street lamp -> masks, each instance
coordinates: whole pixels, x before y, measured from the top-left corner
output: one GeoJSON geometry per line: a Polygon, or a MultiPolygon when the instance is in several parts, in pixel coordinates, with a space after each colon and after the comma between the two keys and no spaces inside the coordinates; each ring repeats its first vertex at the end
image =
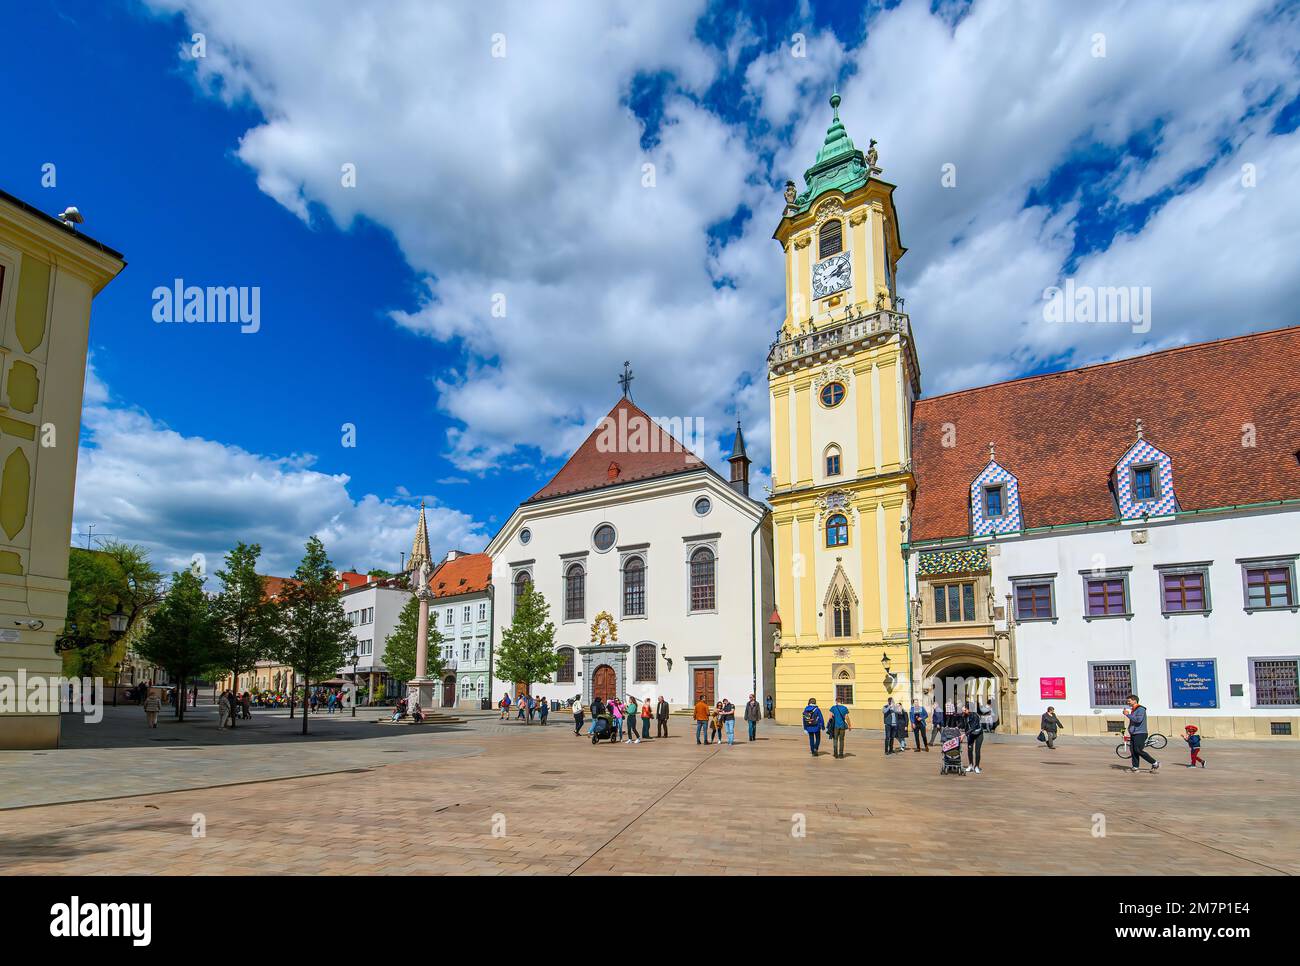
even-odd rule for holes
{"type": "MultiPolygon", "coordinates": [[[[119,606],[108,618],[111,638],[116,642],[127,630],[128,618],[119,606]]],[[[120,686],[120,675],[125,659],[125,654],[115,667],[115,674],[113,704],[115,708],[118,704],[118,693],[120,686]]]]}
{"type": "Polygon", "coordinates": [[[673,661],[667,655],[667,648],[666,643],[661,643],[661,649],[660,651],[661,657],[665,662],[668,672],[671,673],[673,661]]]}
{"type": "Polygon", "coordinates": [[[359,655],[355,646],[349,659],[352,666],[353,682],[352,702],[351,717],[356,718],[357,694],[357,668],[359,661],[359,655]]]}

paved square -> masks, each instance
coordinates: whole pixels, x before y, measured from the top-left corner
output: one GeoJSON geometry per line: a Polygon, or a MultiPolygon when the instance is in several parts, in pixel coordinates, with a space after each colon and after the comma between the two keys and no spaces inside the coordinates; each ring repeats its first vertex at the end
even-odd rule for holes
{"type": "Polygon", "coordinates": [[[463,724],[424,729],[321,716],[312,720],[315,737],[303,740],[283,716],[264,715],[235,733],[217,731],[209,708],[184,726],[168,721],[148,733],[134,708],[117,710],[100,726],[69,725],[67,747],[53,752],[0,752],[0,872],[35,874],[391,873],[942,874],[1295,874],[1300,872],[1300,761],[1293,746],[1244,742],[1208,744],[1206,770],[1186,770],[1184,750],[1170,743],[1159,774],[1129,774],[1106,740],[1065,737],[1053,753],[1026,736],[992,736],[985,742],[982,775],[940,777],[936,751],[883,758],[879,732],[852,732],[848,759],[812,758],[800,731],[763,724],[757,743],[701,747],[687,733],[689,721],[673,718],[671,739],[594,747],[561,714],[543,729],[474,715],[463,724]],[[207,834],[191,834],[201,813],[207,834]],[[1093,836],[1101,815],[1106,835],[1093,836]]]}

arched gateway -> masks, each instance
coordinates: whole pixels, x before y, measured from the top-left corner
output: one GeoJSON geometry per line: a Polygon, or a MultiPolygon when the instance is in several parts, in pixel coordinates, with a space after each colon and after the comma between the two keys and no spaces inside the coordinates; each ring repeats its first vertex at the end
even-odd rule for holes
{"type": "Polygon", "coordinates": [[[598,697],[603,701],[607,701],[616,696],[617,688],[617,681],[615,671],[610,665],[603,664],[596,667],[592,676],[592,698],[598,697]]]}

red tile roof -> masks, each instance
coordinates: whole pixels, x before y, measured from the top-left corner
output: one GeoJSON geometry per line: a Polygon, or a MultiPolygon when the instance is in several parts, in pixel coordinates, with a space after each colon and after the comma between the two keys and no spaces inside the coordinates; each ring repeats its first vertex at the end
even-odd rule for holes
{"type": "Polygon", "coordinates": [[[296,583],[293,579],[274,576],[263,576],[264,595],[269,599],[276,599],[284,590],[286,586],[296,583]]]}
{"type": "Polygon", "coordinates": [[[1177,503],[1184,510],[1300,498],[1300,326],[1183,347],[1065,372],[1031,377],[917,401],[913,417],[913,456],[917,487],[911,538],[913,542],[969,535],[969,485],[988,463],[988,442],[995,442],[997,462],[1018,478],[1024,528],[1113,519],[1117,512],[1108,484],[1109,472],[1135,440],[1135,419],[1143,419],[1145,439],[1171,457],[1177,503]],[[1254,426],[1254,446],[1242,445],[1247,425],[1254,426]],[[956,446],[942,445],[955,432],[956,446]]]}
{"type": "Polygon", "coordinates": [[[429,586],[435,598],[449,597],[486,590],[490,583],[492,566],[491,559],[486,553],[460,555],[439,565],[430,578],[429,586]]]}
{"type": "Polygon", "coordinates": [[[634,481],[646,480],[704,468],[704,463],[627,398],[622,398],[550,481],[526,502],[532,502],[634,481]]]}
{"type": "Polygon", "coordinates": [[[349,571],[340,573],[340,590],[348,590],[365,585],[370,582],[372,578],[365,574],[349,571]]]}

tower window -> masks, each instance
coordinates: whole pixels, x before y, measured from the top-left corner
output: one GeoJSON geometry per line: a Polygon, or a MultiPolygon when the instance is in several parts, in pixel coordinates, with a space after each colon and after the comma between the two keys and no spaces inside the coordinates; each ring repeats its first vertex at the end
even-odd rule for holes
{"type": "Polygon", "coordinates": [[[839,253],[843,250],[842,237],[842,223],[838,220],[829,220],[821,228],[818,241],[819,249],[818,256],[820,260],[839,253]]]}
{"type": "Polygon", "coordinates": [[[848,526],[846,517],[842,514],[834,514],[828,520],[826,526],[826,547],[848,546],[848,526]]]}
{"type": "Polygon", "coordinates": [[[846,392],[844,385],[839,382],[830,382],[823,387],[820,393],[820,398],[822,405],[828,408],[833,408],[839,405],[844,399],[846,392]]]}
{"type": "Polygon", "coordinates": [[[833,445],[827,448],[825,463],[825,475],[829,477],[840,475],[842,471],[841,466],[841,452],[838,446],[833,445]]]}

